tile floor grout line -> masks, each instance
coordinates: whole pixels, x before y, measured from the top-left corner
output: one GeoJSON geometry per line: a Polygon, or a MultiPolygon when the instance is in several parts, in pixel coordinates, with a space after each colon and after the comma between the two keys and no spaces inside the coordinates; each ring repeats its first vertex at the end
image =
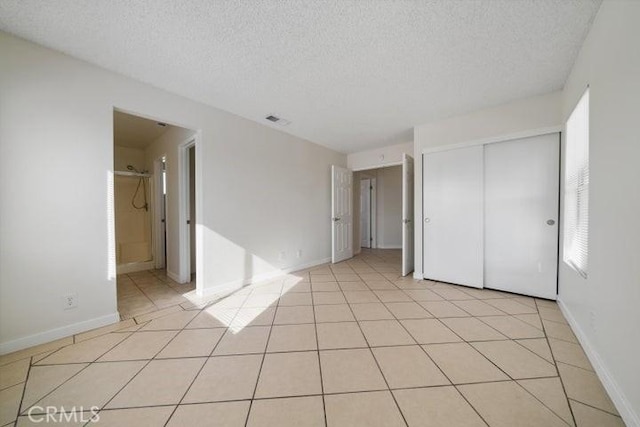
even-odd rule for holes
{"type": "MultiPolygon", "coordinates": [[[[577,426],[576,418],[570,403],[568,394],[565,386],[564,381],[560,374],[556,358],[551,347],[544,322],[543,323],[541,319],[541,323],[543,328],[543,332],[545,337],[545,341],[549,349],[552,358],[554,362],[554,367],[558,375],[560,382],[572,419],[575,426],[577,426]]],[[[540,317],[539,312],[538,313],[538,317],[540,317]]],[[[537,302],[536,307],[537,309],[537,302]]]]}
{"type": "MultiPolygon", "coordinates": [[[[240,307],[236,312],[223,333],[218,339],[209,353],[208,356],[204,356],[205,360],[189,384],[179,401],[175,405],[175,407],[163,425],[166,427],[184,400],[193,385],[206,366],[215,350],[226,335],[238,314],[241,309],[240,307]]],[[[188,327],[201,313],[205,312],[208,307],[204,307],[190,320],[185,325],[174,337],[167,345],[177,337],[181,332],[186,331],[188,327]]],[[[248,297],[247,294],[243,301],[243,305],[248,297]]],[[[204,328],[207,329],[223,329],[221,328],[204,328]]],[[[169,359],[155,359],[158,360],[171,360],[169,359]]],[[[175,358],[178,359],[185,359],[184,358],[175,358]]],[[[197,356],[192,357],[196,358],[197,356]]]]}
{"type": "MultiPolygon", "coordinates": [[[[529,394],[531,395],[548,409],[561,420],[566,423],[563,419],[550,408],[542,402],[535,396],[530,393],[520,385],[516,379],[515,379],[503,369],[501,368],[484,354],[473,346],[472,343],[477,342],[507,341],[513,341],[517,343],[514,339],[510,338],[498,331],[490,325],[486,325],[488,326],[507,338],[506,340],[498,340],[478,341],[480,340],[469,341],[465,339],[454,331],[449,328],[453,333],[457,335],[461,338],[464,343],[471,346],[474,350],[488,361],[493,365],[501,372],[505,374],[509,379],[508,381],[516,383],[522,388],[529,394]]],[[[476,412],[486,423],[486,421],[475,408],[458,389],[457,385],[463,385],[451,382],[456,388],[456,389],[476,412]]],[[[557,377],[555,376],[551,377],[544,377],[522,378],[523,379],[555,378],[557,377]]],[[[525,347],[521,346],[542,360],[547,361],[525,347]]],[[[432,359],[425,350],[423,345],[420,346],[430,359],[432,359]]],[[[554,362],[553,366],[556,370],[557,376],[559,379],[559,374],[556,367],[554,362]]],[[[439,365],[432,360],[436,365],[440,369],[439,365]]],[[[447,327],[447,325],[442,322],[443,326],[447,327]]],[[[472,318],[476,318],[476,316],[471,315],[472,318]]],[[[443,344],[441,343],[437,343],[434,345],[443,344]]],[[[398,322],[403,326],[402,322],[398,322]]],[[[485,321],[481,323],[486,324],[485,321]]],[[[444,375],[450,380],[448,376],[444,375]]],[[[482,383],[488,383],[486,382],[479,382],[482,383]]],[[[546,332],[545,334],[544,334],[546,339],[546,332]]],[[[508,315],[511,317],[513,315],[508,315]]],[[[443,374],[445,373],[441,370],[443,374]]],[[[566,397],[566,391],[565,394],[566,397]]]]}
{"type": "MultiPolygon", "coordinates": [[[[177,331],[175,335],[161,348],[149,359],[141,359],[147,362],[116,392],[103,404],[100,407],[98,414],[126,388],[134,379],[138,377],[139,374],[151,364],[151,362],[155,360],[155,356],[165,349],[174,338],[178,335],[180,331],[177,331]]],[[[117,408],[120,409],[125,409],[123,408],[117,408]]],[[[112,409],[117,409],[116,407],[112,409]]],[[[125,339],[123,342],[127,340],[125,339]]]]}
{"type": "MultiPolygon", "coordinates": [[[[496,380],[480,382],[461,383],[455,384],[445,384],[426,386],[395,387],[393,388],[379,388],[364,390],[330,392],[324,394],[327,396],[367,393],[375,392],[388,391],[392,392],[395,391],[412,390],[429,389],[472,385],[502,383],[514,382],[508,379],[503,380],[496,380]]],[[[245,398],[243,399],[233,399],[211,400],[181,403],[180,406],[208,404],[214,403],[247,402],[253,398],[245,398]]],[[[173,403],[165,404],[139,405],[136,406],[113,408],[106,408],[99,410],[107,412],[110,411],[132,409],[176,406],[179,404],[173,403]]],[[[320,397],[320,392],[315,394],[293,395],[262,397],[255,398],[256,401],[263,401],[294,398],[301,397],[320,397]]],[[[619,416],[580,401],[574,399],[570,399],[613,416],[619,416]]],[[[36,415],[42,415],[45,413],[39,413],[36,415]]],[[[555,377],[544,377],[547,378],[557,378],[555,377]]]]}
{"type": "MultiPolygon", "coordinates": [[[[408,427],[409,425],[403,412],[394,394],[391,390],[389,383],[378,361],[375,356],[375,354],[371,348],[369,340],[366,335],[362,329],[361,325],[354,313],[352,308],[349,306],[351,312],[355,319],[359,329],[367,344],[369,352],[375,363],[379,373],[385,383],[387,390],[391,396],[396,407],[401,416],[404,423],[408,427]]],[[[346,301],[346,297],[344,295],[344,291],[341,290],[343,297],[346,301]]],[[[412,339],[416,340],[410,335],[412,339]]],[[[393,315],[393,313],[390,314],[393,315]]]]}
{"type": "MultiPolygon", "coordinates": [[[[246,416],[244,426],[247,427],[249,420],[252,408],[256,395],[262,371],[266,357],[269,343],[274,326],[276,318],[278,314],[279,302],[279,297],[275,302],[275,309],[274,313],[269,330],[262,355],[262,357],[255,384],[251,400],[250,399],[249,406],[246,416]]],[[[284,278],[281,283],[280,290],[281,294],[284,286],[284,278]]],[[[252,294],[253,290],[249,293],[252,294]]]]}
{"type": "MultiPolygon", "coordinates": [[[[57,350],[36,362],[35,362],[34,366],[52,366],[69,365],[89,363],[96,363],[102,357],[124,341],[133,335],[133,332],[126,332],[130,335],[121,339],[111,347],[102,353],[95,359],[91,362],[71,362],[54,364],[40,363],[53,356],[60,351],[67,348],[77,344],[70,344],[57,350]]],[[[105,336],[106,334],[78,343],[79,344],[89,341],[93,339],[105,336]]]]}
{"type": "MultiPolygon", "coordinates": [[[[462,340],[461,342],[463,342],[469,345],[478,353],[482,356],[493,365],[500,371],[504,373],[512,381],[517,381],[501,368],[494,362],[490,359],[483,353],[477,349],[472,344],[476,342],[482,342],[505,341],[513,341],[517,343],[514,339],[506,336],[496,329],[487,324],[487,326],[504,336],[507,339],[499,340],[467,340],[450,328],[443,322],[437,316],[435,320],[439,320],[442,325],[448,329],[462,340]]],[[[542,360],[547,361],[527,348],[522,346],[530,352],[542,360]]],[[[426,345],[430,345],[447,344],[445,343],[433,343],[429,344],[423,344],[426,345]]],[[[470,315],[471,318],[476,318],[476,316],[470,315]]],[[[401,321],[400,324],[404,327],[401,321]]],[[[511,317],[514,315],[507,315],[511,317]]],[[[485,321],[481,323],[486,324],[485,321]]],[[[559,372],[557,376],[559,377],[559,372]]],[[[546,338],[546,332],[545,335],[546,338]]],[[[555,362],[554,365],[555,368],[555,362]]],[[[557,367],[556,370],[557,373],[557,367]]]]}
{"type": "MultiPolygon", "coordinates": [[[[166,421],[164,425],[167,425],[182,403],[201,373],[204,368],[207,364],[218,346],[222,341],[222,340],[227,334],[238,314],[242,308],[241,306],[236,311],[229,323],[222,334],[218,339],[209,353],[205,358],[204,362],[187,387],[185,391],[166,421]]],[[[181,332],[187,330],[188,326],[201,314],[205,312],[210,307],[214,306],[216,303],[202,307],[199,311],[184,327],[181,332]]],[[[245,304],[250,293],[245,295],[242,304],[243,306],[245,304]]],[[[232,293],[223,298],[222,298],[217,301],[224,301],[224,299],[233,295],[235,295],[232,293]]],[[[205,329],[224,329],[222,328],[202,328],[205,329]]],[[[179,332],[176,337],[181,333],[179,332]]]]}
{"type": "MultiPolygon", "coordinates": [[[[433,359],[428,353],[424,347],[426,345],[418,343],[418,341],[409,331],[401,321],[397,318],[393,312],[390,313],[396,318],[396,320],[401,326],[416,342],[419,348],[434,365],[440,371],[450,384],[449,385],[453,386],[456,391],[467,403],[486,425],[489,426],[489,424],[479,412],[467,399],[459,390],[451,379],[437,363],[433,359]]],[[[451,330],[452,333],[457,336],[465,342],[458,334],[451,330]]],[[[401,412],[402,414],[402,410],[396,400],[396,404],[401,412]]],[[[440,322],[444,327],[450,330],[446,325],[440,322]]],[[[394,402],[395,400],[395,396],[393,392],[390,393],[394,396],[394,402]]],[[[434,316],[434,319],[440,320],[438,318],[434,316]]],[[[431,313],[427,310],[428,314],[433,314],[431,313]]],[[[404,413],[403,416],[404,419],[404,413]]],[[[406,418],[405,421],[406,424],[406,418]]]]}
{"type": "Polygon", "coordinates": [[[148,299],[151,304],[159,310],[161,310],[146,293],[136,282],[136,280],[129,275],[127,273],[127,275],[131,281],[132,280],[133,283],[143,296],[148,299]]]}
{"type": "MultiPolygon", "coordinates": [[[[485,322],[481,322],[485,325],[499,333],[507,339],[503,340],[472,340],[470,341],[463,338],[457,333],[449,328],[444,322],[442,322],[440,318],[433,316],[438,320],[439,320],[442,325],[448,329],[457,336],[462,339],[462,342],[464,342],[470,345],[473,349],[487,360],[492,364],[500,371],[504,373],[509,379],[509,381],[516,382],[518,382],[517,381],[495,363],[491,360],[485,355],[481,352],[476,349],[471,343],[475,342],[506,341],[514,341],[516,340],[505,335],[485,322]]],[[[444,299],[443,300],[453,304],[461,310],[466,312],[463,308],[455,304],[455,300],[449,300],[447,299],[437,292],[435,293],[444,299]]],[[[408,330],[406,330],[406,329],[402,323],[392,311],[390,315],[394,316],[395,320],[399,322],[400,324],[406,331],[409,335],[411,335],[408,330]]],[[[374,294],[378,299],[386,308],[386,304],[380,297],[380,295],[374,291],[374,294]]],[[[523,346],[521,346],[534,355],[544,361],[549,362],[544,359],[527,348],[523,346]]],[[[540,402],[562,420],[565,421],[560,417],[556,413],[541,402],[540,402]]],[[[476,318],[481,316],[475,316],[470,313],[467,312],[470,318],[476,318]]],[[[536,313],[534,313],[538,315],[538,318],[540,318],[539,312],[537,309],[537,304],[536,306],[536,313]]],[[[483,301],[481,300],[470,295],[474,300],[479,301],[483,301]]],[[[506,313],[506,316],[514,318],[513,317],[514,315],[506,313]]],[[[421,344],[420,346],[425,353],[424,347],[421,344]]],[[[559,377],[559,373],[557,371],[557,367],[556,369],[556,373],[558,373],[557,377],[559,377]]],[[[545,334],[543,330],[543,333],[545,336],[546,339],[546,332],[545,334]]],[[[495,308],[500,311],[502,311],[496,307],[493,308],[495,308]]],[[[408,297],[411,298],[411,296],[407,294],[408,297]]],[[[439,365],[435,365],[440,369],[439,365]]],[[[534,304],[536,304],[535,299],[534,300],[534,304]]],[[[520,319],[515,318],[519,321],[520,319]]],[[[533,377],[536,378],[541,378],[539,377],[533,377]]],[[[471,301],[469,300],[464,300],[467,301],[471,301]]],[[[554,365],[555,368],[555,362],[553,365],[554,365]]],[[[464,292],[464,290],[460,291],[464,292]]],[[[477,320],[481,321],[481,319],[477,320]]],[[[426,355],[430,358],[430,356],[426,355]]],[[[556,377],[552,377],[550,378],[554,378],[556,377]]],[[[536,398],[536,400],[540,400],[538,399],[536,398]]],[[[358,322],[360,322],[359,319],[358,322]]],[[[529,307],[532,308],[534,307],[529,307]]],[[[365,338],[366,340],[366,335],[365,338]]],[[[566,392],[565,395],[566,397],[566,392]]]]}
{"type": "MultiPolygon", "coordinates": [[[[537,396],[531,392],[522,385],[521,386],[520,381],[525,380],[533,380],[542,379],[559,378],[557,377],[549,377],[547,378],[530,378],[522,379],[514,381],[521,389],[532,397],[536,400],[566,424],[572,427],[570,423],[569,423],[553,409],[544,402],[537,396]]],[[[573,415],[571,411],[570,413],[573,420],[573,415]]],[[[575,420],[574,425],[575,427],[575,420]]]]}
{"type": "MultiPolygon", "coordinates": [[[[464,385],[468,385],[466,384],[455,384],[451,383],[456,391],[473,410],[480,418],[485,424],[488,427],[490,427],[490,423],[486,420],[485,419],[477,408],[468,400],[467,396],[466,396],[460,391],[459,386],[464,385]]],[[[486,384],[486,382],[482,382],[484,383],[476,383],[479,384],[486,384]]],[[[507,380],[503,381],[506,382],[510,382],[507,380]]]]}
{"type": "MultiPolygon", "coordinates": [[[[92,364],[86,363],[87,366],[81,369],[76,373],[65,380],[57,386],[34,402],[28,407],[30,408],[57,390],[62,386],[77,376],[84,371],[92,364]]],[[[18,416],[23,416],[28,408],[25,408],[25,411],[20,411],[19,407],[18,416]]],[[[27,384],[25,380],[25,394],[26,392],[26,388],[27,384]]]]}
{"type": "MultiPolygon", "coordinates": [[[[186,327],[191,321],[190,319],[183,328],[174,330],[175,334],[149,359],[140,359],[135,361],[146,361],[146,363],[117,391],[103,404],[100,407],[98,414],[136,378],[146,368],[150,365],[152,361],[159,360],[164,360],[162,359],[156,359],[156,356],[162,352],[186,327]]],[[[137,331],[132,332],[130,336],[121,341],[106,352],[89,365],[99,363],[98,359],[102,357],[109,352],[132,337],[135,333],[146,332],[159,332],[154,330],[144,331],[137,330],[137,331]]],[[[177,313],[170,313],[165,316],[161,316],[150,320],[149,323],[155,320],[181,313],[185,311],[196,311],[200,312],[205,309],[198,310],[183,310],[177,313]]],[[[114,362],[131,362],[131,360],[124,361],[123,360],[114,362]]],[[[102,361],[102,363],[110,363],[115,361],[102,361]]],[[[127,409],[125,408],[111,408],[114,409],[127,409]]]]}
{"type": "MultiPolygon", "coordinates": [[[[31,372],[33,356],[30,359],[25,377],[23,383],[23,387],[19,403],[17,408],[16,415],[13,422],[17,424],[17,419],[20,417],[21,413],[21,409],[24,402],[24,398],[26,393],[27,383],[29,379],[31,372]]],[[[15,385],[18,385],[22,383],[19,383],[15,385]]]]}
{"type": "MultiPolygon", "coordinates": [[[[131,335],[137,333],[167,331],[176,331],[176,334],[150,359],[139,359],[135,361],[148,361],[122,388],[121,388],[100,408],[100,412],[128,385],[143,371],[153,360],[162,360],[185,359],[183,358],[167,358],[157,359],[156,357],[182,332],[186,330],[188,325],[201,313],[207,309],[208,305],[204,307],[196,310],[183,310],[176,313],[172,313],[152,319],[143,323],[148,323],[154,320],[173,315],[186,311],[195,311],[199,312],[180,329],[162,330],[155,330],[145,331],[137,330],[131,333],[131,335]]],[[[97,360],[91,363],[100,363],[125,362],[123,361],[107,361],[99,362],[97,360]]],[[[129,336],[103,354],[99,358],[110,351],[124,341],[129,338],[129,336]]],[[[167,423],[173,415],[179,404],[178,403],[167,420],[167,423]]],[[[194,379],[195,380],[207,361],[205,360],[200,370],[194,379]]],[[[214,350],[222,339],[222,335],[216,344],[215,343],[214,350]]],[[[206,329],[223,329],[221,328],[203,328],[206,329]]],[[[195,357],[188,357],[191,358],[201,358],[206,356],[195,357]]],[[[128,409],[126,408],[109,408],[112,409],[128,409]]],[[[225,327],[225,333],[229,329],[225,327]]]]}
{"type": "Polygon", "coordinates": [[[587,373],[595,374],[597,375],[595,371],[591,369],[589,369],[569,363],[565,361],[560,360],[556,360],[556,364],[559,363],[565,365],[570,366],[574,368],[578,369],[587,373]]]}
{"type": "Polygon", "coordinates": [[[312,309],[314,322],[314,327],[316,342],[316,350],[319,369],[320,377],[320,383],[322,396],[323,416],[324,423],[325,427],[328,427],[326,408],[325,396],[324,389],[324,382],[322,372],[322,366],[320,358],[320,349],[318,333],[318,326],[314,301],[313,292],[311,292],[312,309]]]}
{"type": "MultiPolygon", "coordinates": [[[[521,347],[539,358],[556,367],[555,358],[554,358],[551,350],[549,346],[549,348],[551,355],[552,361],[550,361],[546,359],[529,348],[525,346],[516,339],[512,339],[512,341],[513,341],[521,347]]],[[[546,337],[542,337],[538,338],[531,338],[534,339],[540,339],[545,340],[546,337]]],[[[559,373],[557,369],[556,368],[556,374],[557,372],[559,377],[559,373]]]]}
{"type": "MultiPolygon", "coordinates": [[[[523,339],[521,338],[515,338],[509,337],[506,333],[501,331],[494,327],[490,324],[483,320],[483,317],[495,317],[493,316],[473,316],[480,321],[484,324],[495,330],[508,338],[513,340],[518,339],[523,339]]],[[[511,315],[507,315],[509,316],[499,316],[502,317],[506,317],[511,318],[518,321],[522,323],[526,326],[533,327],[532,325],[527,324],[519,319],[516,318],[511,315]]],[[[533,328],[539,331],[543,334],[543,336],[535,337],[528,337],[532,339],[539,338],[543,338],[544,334],[544,332],[536,328],[533,328]]]]}
{"type": "MultiPolygon", "coordinates": [[[[400,408],[392,391],[396,390],[434,387],[441,387],[439,386],[432,386],[401,388],[392,389],[389,384],[377,360],[373,351],[376,348],[412,346],[418,345],[427,356],[436,366],[449,381],[451,381],[442,370],[438,364],[433,361],[425,350],[425,345],[417,343],[417,341],[404,325],[401,321],[410,319],[401,319],[402,315],[392,312],[388,305],[394,303],[393,299],[386,301],[382,300],[385,291],[389,291],[393,292],[400,291],[409,299],[406,303],[417,303],[427,314],[432,315],[420,302],[426,301],[419,301],[406,292],[408,290],[396,283],[401,277],[394,272],[385,272],[381,270],[388,270],[384,265],[380,266],[379,264],[387,262],[382,257],[375,255],[366,255],[366,260],[356,260],[359,266],[365,265],[374,271],[359,272],[352,267],[349,261],[345,262],[345,269],[342,268],[334,270],[332,264],[325,264],[320,268],[328,268],[330,273],[336,279],[335,282],[316,282],[319,283],[335,283],[337,286],[337,291],[332,292],[340,292],[345,300],[344,303],[328,305],[346,305],[353,317],[353,321],[343,321],[317,322],[316,307],[326,306],[326,304],[315,304],[314,293],[331,292],[327,289],[313,291],[312,273],[313,269],[309,270],[305,273],[309,278],[309,293],[312,301],[311,308],[313,315],[313,323],[316,336],[317,353],[321,380],[321,395],[323,400],[323,404],[325,420],[325,425],[327,424],[326,413],[326,408],[324,408],[324,395],[352,393],[366,393],[374,390],[333,393],[325,393],[320,361],[320,350],[318,332],[318,324],[352,323],[356,323],[360,332],[365,339],[366,347],[359,347],[357,348],[368,349],[374,360],[385,382],[387,388],[384,390],[390,392],[399,411],[405,421],[404,414],[400,408]],[[358,320],[352,308],[358,304],[366,304],[366,302],[356,303],[349,302],[346,298],[345,291],[336,277],[336,271],[348,271],[347,268],[351,269],[355,275],[361,278],[361,282],[369,290],[361,292],[371,292],[379,303],[390,313],[392,319],[384,319],[358,320]],[[405,331],[417,344],[399,344],[395,345],[391,344],[372,347],[361,326],[362,322],[367,322],[386,321],[392,320],[400,324],[405,331]],[[390,283],[391,288],[370,288],[377,285],[366,283],[361,275],[373,274],[374,273],[383,276],[378,280],[390,283]],[[369,261],[374,262],[375,266],[369,263],[369,261]],[[395,279],[389,276],[397,277],[395,279]]],[[[497,381],[484,381],[478,384],[484,384],[495,382],[515,382],[538,402],[548,409],[555,415],[562,419],[559,415],[522,386],[519,381],[527,379],[554,378],[559,378],[562,385],[562,389],[574,421],[575,423],[575,417],[571,405],[571,401],[576,402],[613,416],[619,417],[620,416],[571,398],[567,395],[563,380],[559,373],[558,366],[559,363],[592,373],[593,371],[565,362],[561,362],[557,361],[551,349],[550,340],[552,338],[556,340],[579,346],[580,345],[562,338],[551,337],[547,335],[545,322],[566,326],[561,322],[541,318],[540,307],[552,309],[539,304],[537,298],[532,298],[538,318],[542,325],[543,337],[517,338],[512,338],[505,335],[506,339],[476,340],[464,340],[461,336],[446,325],[442,319],[457,318],[476,318],[484,325],[502,334],[501,332],[482,319],[484,317],[494,316],[498,317],[510,317],[540,330],[534,326],[516,317],[517,313],[512,314],[508,313],[504,315],[495,315],[475,316],[468,312],[469,316],[457,317],[452,316],[446,317],[442,317],[432,316],[432,319],[436,320],[444,327],[452,332],[452,334],[461,338],[463,342],[472,347],[475,351],[479,353],[499,370],[505,373],[508,379],[497,381]],[[476,349],[472,343],[485,342],[490,342],[493,341],[514,341],[518,344],[519,348],[525,348],[528,352],[549,363],[555,367],[555,376],[551,376],[524,378],[520,378],[516,380],[504,371],[481,352],[476,349]],[[552,354],[551,356],[552,362],[546,360],[532,350],[524,346],[520,341],[531,340],[534,339],[544,339],[552,354]]],[[[285,351],[268,351],[268,346],[275,323],[278,307],[286,307],[279,305],[281,297],[284,295],[283,282],[280,283],[280,292],[271,323],[264,351],[260,353],[250,353],[253,354],[262,354],[262,359],[255,386],[253,396],[250,400],[250,404],[245,425],[248,423],[251,410],[251,406],[254,400],[278,399],[291,396],[280,396],[265,398],[256,398],[256,393],[261,373],[267,354],[292,353],[297,352],[297,350],[285,351]]],[[[152,360],[174,360],[181,359],[202,358],[198,356],[158,358],[159,354],[184,331],[193,320],[192,318],[185,326],[178,330],[172,329],[162,331],[177,331],[169,341],[150,359],[140,359],[148,362],[129,380],[125,386],[115,393],[107,402],[100,411],[107,411],[122,408],[117,408],[105,409],[104,407],[110,402],[144,370],[152,360]]],[[[27,382],[31,374],[31,368],[35,366],[51,366],[81,364],[87,363],[83,362],[64,364],[52,364],[34,365],[57,353],[62,349],[77,344],[75,334],[72,337],[72,343],[55,349],[49,354],[37,362],[33,362],[35,355],[28,356],[15,361],[30,358],[27,374],[24,383],[20,405],[18,408],[18,418],[21,414],[20,411],[26,391],[27,382]]],[[[224,337],[228,332],[229,328],[227,327],[222,335],[215,344],[213,349],[205,360],[188,387],[185,393],[178,403],[167,420],[168,423],[190,389],[209,359],[224,337]]],[[[92,364],[129,362],[132,360],[110,361],[104,361],[100,362],[96,359],[58,386],[52,391],[38,400],[39,401],[49,395],[85,370],[92,364]]],[[[452,304],[464,312],[466,311],[455,302],[457,301],[479,301],[491,306],[500,312],[500,309],[487,302],[470,294],[467,294],[472,298],[467,300],[449,299],[442,297],[442,301],[452,304]]],[[[488,298],[491,300],[511,300],[518,304],[531,308],[526,302],[519,300],[517,294],[511,297],[495,298],[488,298]]],[[[98,359],[128,339],[135,333],[149,331],[141,331],[128,332],[129,336],[125,338],[101,355],[98,359]]],[[[451,384],[472,408],[476,410],[458,389],[458,387],[466,384],[455,384],[451,384]]],[[[126,332],[115,330],[97,336],[103,336],[107,334],[120,334],[126,332]]],[[[354,350],[351,347],[336,349],[324,349],[331,351],[354,350]]],[[[243,307],[239,307],[234,314],[234,319],[237,317],[239,312],[243,307]]],[[[254,288],[250,293],[245,295],[244,304],[249,295],[256,291],[254,288]]],[[[292,323],[283,325],[297,325],[310,324],[309,323],[292,323]]],[[[435,293],[437,295],[441,295],[430,287],[425,289],[435,293]]],[[[220,357],[232,356],[246,353],[237,353],[239,354],[220,355],[220,357]]],[[[209,329],[221,329],[219,328],[194,328],[194,330],[209,329]]],[[[301,306],[308,306],[308,303],[303,305],[291,305],[292,307],[301,306]]],[[[203,312],[204,307],[197,310],[187,310],[203,312]]],[[[152,405],[155,406],[173,406],[174,404],[169,405],[152,405]]],[[[187,311],[180,304],[181,311],[187,311]]],[[[133,285],[138,286],[132,278],[133,285]]],[[[247,325],[247,327],[253,327],[258,325],[247,325]]],[[[466,293],[463,289],[459,289],[460,292],[466,293]]],[[[192,403],[195,404],[206,403],[204,402],[192,403]]],[[[315,393],[308,396],[317,396],[315,393]]],[[[369,279],[370,283],[375,279],[369,279]]],[[[171,313],[166,315],[168,316],[176,313],[171,313]]],[[[438,285],[440,281],[433,284],[438,285]]],[[[389,261],[390,266],[393,261],[389,261]]],[[[479,383],[467,383],[470,384],[477,384],[479,383]]]]}
{"type": "MultiPolygon", "coordinates": [[[[575,398],[568,398],[569,401],[573,401],[593,409],[618,418],[622,420],[622,418],[620,414],[615,414],[603,409],[594,406],[588,403],[583,402],[575,398]]],[[[570,403],[569,406],[571,407],[570,403]]]]}

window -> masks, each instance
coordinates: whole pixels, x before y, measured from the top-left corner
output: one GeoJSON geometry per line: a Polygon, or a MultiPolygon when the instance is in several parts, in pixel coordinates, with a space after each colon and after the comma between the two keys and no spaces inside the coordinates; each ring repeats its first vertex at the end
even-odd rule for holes
{"type": "Polygon", "coordinates": [[[568,264],[586,278],[588,269],[588,239],[589,211],[588,207],[589,195],[589,89],[587,89],[571,114],[566,124],[566,162],[564,180],[565,191],[564,196],[564,234],[563,257],[564,262],[568,264]]]}

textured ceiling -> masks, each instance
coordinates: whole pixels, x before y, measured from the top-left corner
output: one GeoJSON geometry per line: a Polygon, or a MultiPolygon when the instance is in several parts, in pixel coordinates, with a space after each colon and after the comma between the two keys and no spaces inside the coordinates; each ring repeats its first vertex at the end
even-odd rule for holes
{"type": "Polygon", "coordinates": [[[412,140],[412,126],[524,97],[561,89],[599,6],[601,0],[449,0],[427,1],[355,0],[192,0],[188,1],[166,0],[0,0],[0,29],[164,89],[274,127],[346,153],[412,140]],[[273,113],[292,121],[286,128],[268,123],[263,117],[273,113]]]}
{"type": "Polygon", "coordinates": [[[146,148],[150,144],[171,128],[171,125],[161,126],[155,121],[116,111],[114,113],[114,144],[118,146],[128,147],[142,149],[146,148]]]}

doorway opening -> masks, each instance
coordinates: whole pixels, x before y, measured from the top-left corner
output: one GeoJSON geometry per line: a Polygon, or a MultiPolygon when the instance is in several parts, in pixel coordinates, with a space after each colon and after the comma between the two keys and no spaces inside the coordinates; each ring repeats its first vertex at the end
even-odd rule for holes
{"type": "Polygon", "coordinates": [[[387,167],[354,172],[354,182],[359,191],[354,191],[354,232],[355,252],[359,253],[362,249],[402,249],[402,166],[391,166],[387,167]]]}
{"type": "Polygon", "coordinates": [[[332,263],[336,263],[350,258],[364,250],[381,249],[399,250],[402,276],[406,276],[414,270],[414,165],[413,158],[404,152],[400,163],[355,171],[333,165],[331,175],[331,192],[332,196],[331,219],[331,234],[332,263]]]}
{"type": "Polygon", "coordinates": [[[114,134],[114,174],[113,183],[115,222],[115,252],[117,279],[118,309],[123,320],[178,304],[189,303],[187,293],[195,293],[196,285],[195,278],[190,272],[195,272],[196,258],[195,249],[197,238],[195,234],[196,185],[195,160],[196,131],[114,109],[113,118],[114,134]],[[183,198],[188,201],[187,220],[194,224],[192,230],[182,225],[183,198]],[[182,148],[186,143],[192,148],[193,156],[187,158],[186,170],[183,166],[182,148]],[[187,183],[181,176],[187,170],[187,183]],[[188,243],[185,248],[182,243],[184,239],[188,243]]]}
{"type": "MultiPolygon", "coordinates": [[[[376,178],[371,176],[375,174],[375,169],[373,174],[363,174],[356,173],[356,179],[359,179],[360,186],[359,205],[360,250],[356,250],[356,253],[360,252],[362,248],[372,249],[377,247],[377,223],[376,218],[378,209],[377,206],[377,191],[376,178]]],[[[358,200],[354,200],[354,204],[358,206],[358,200]]]]}

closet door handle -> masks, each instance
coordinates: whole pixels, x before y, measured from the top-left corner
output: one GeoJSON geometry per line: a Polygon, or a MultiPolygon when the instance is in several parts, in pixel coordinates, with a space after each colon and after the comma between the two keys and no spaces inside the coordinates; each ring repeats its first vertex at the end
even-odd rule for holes
{"type": "Polygon", "coordinates": [[[550,219],[546,221],[546,224],[550,226],[556,225],[555,224],[555,220],[551,219],[550,219]]]}

